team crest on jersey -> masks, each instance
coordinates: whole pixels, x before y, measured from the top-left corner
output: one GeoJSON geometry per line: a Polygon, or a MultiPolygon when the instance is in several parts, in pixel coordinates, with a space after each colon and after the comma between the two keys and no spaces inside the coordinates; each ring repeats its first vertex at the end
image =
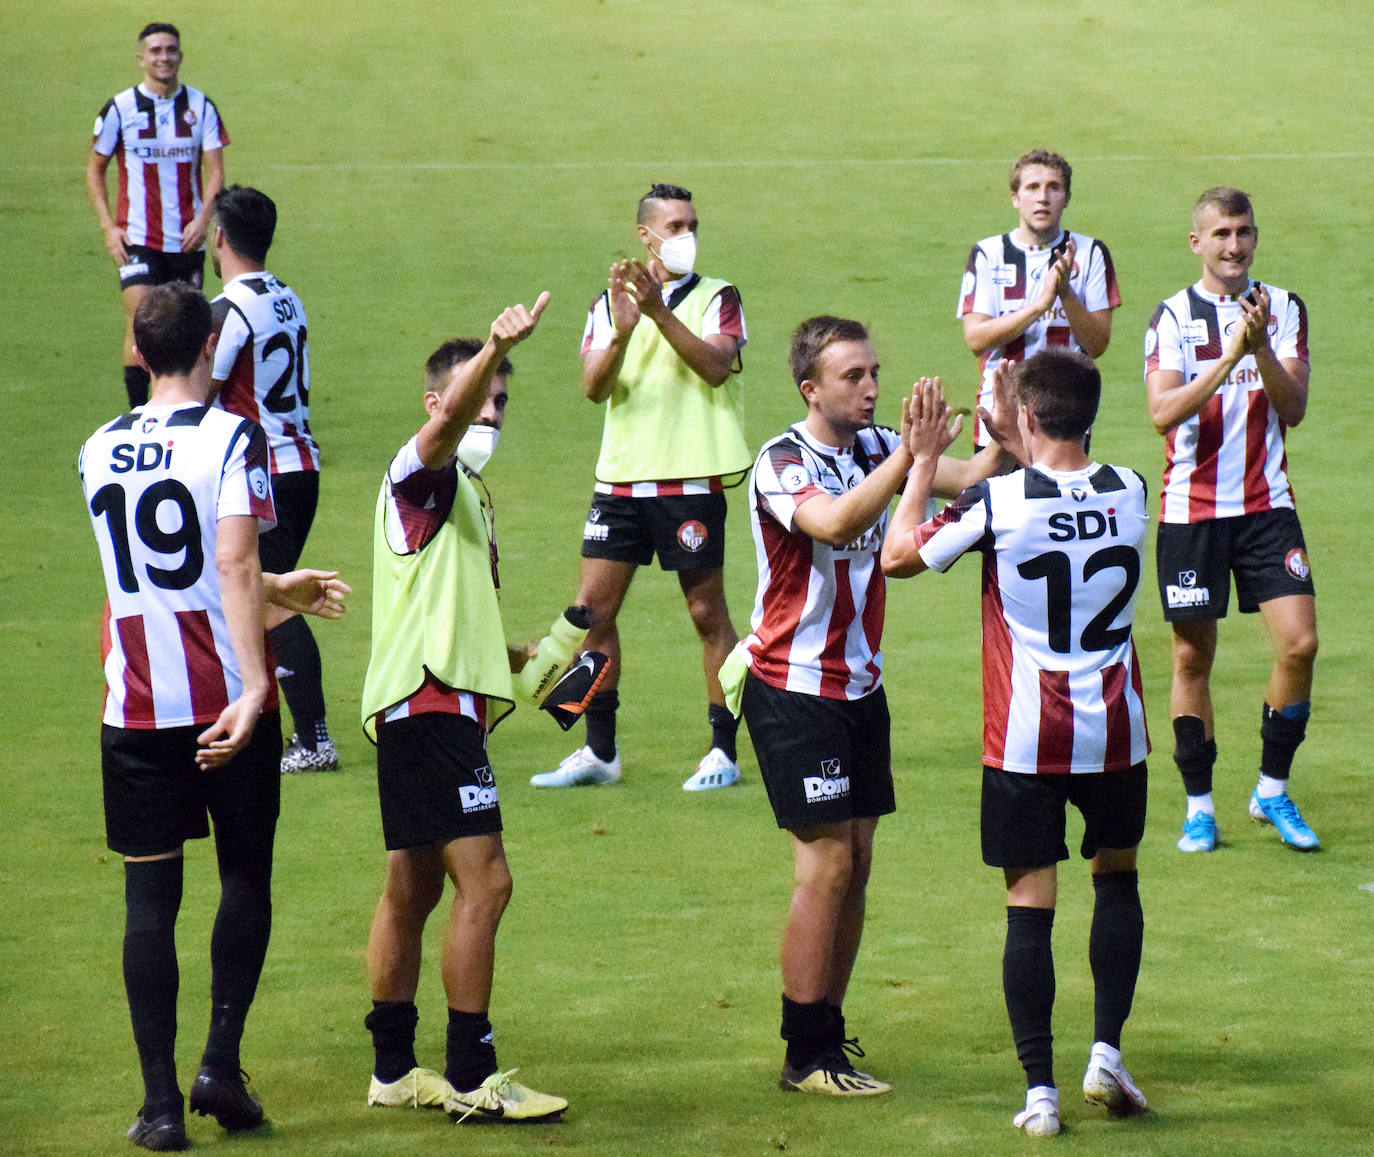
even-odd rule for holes
{"type": "Polygon", "coordinates": [[[145,434],[151,433],[158,425],[158,418],[149,416],[142,419],[140,426],[140,431],[145,434]]]}
{"type": "Polygon", "coordinates": [[[804,777],[803,784],[806,800],[811,803],[846,797],[850,794],[850,778],[842,772],[841,761],[836,758],[821,761],[820,767],[821,775],[804,777]]]}
{"type": "Polygon", "coordinates": [[[260,466],[255,466],[248,473],[248,481],[250,489],[255,497],[259,499],[266,499],[270,492],[270,484],[266,470],[260,466]]]}
{"type": "Polygon", "coordinates": [[[196,125],[198,119],[194,110],[188,107],[184,112],[182,118],[183,121],[188,127],[196,125]]]}
{"type": "Polygon", "coordinates": [[[1288,552],[1285,559],[1285,568],[1294,578],[1300,581],[1307,581],[1310,576],[1310,566],[1305,551],[1301,548],[1296,548],[1288,552]]]}
{"type": "Polygon", "coordinates": [[[1073,499],[1077,502],[1084,502],[1088,496],[1088,492],[1084,489],[1079,487],[1073,487],[1070,492],[1073,499]]]}
{"type": "Polygon", "coordinates": [[[779,481],[784,490],[790,494],[795,494],[804,488],[809,483],[809,475],[805,467],[800,464],[792,464],[785,467],[779,476],[779,481]]]}
{"type": "Polygon", "coordinates": [[[141,111],[133,114],[128,123],[128,128],[133,131],[143,131],[147,129],[149,125],[149,113],[145,111],[141,111]]]}
{"type": "Polygon", "coordinates": [[[684,550],[695,553],[705,545],[708,535],[707,529],[701,522],[694,520],[689,520],[680,525],[677,532],[677,540],[684,550]]]}

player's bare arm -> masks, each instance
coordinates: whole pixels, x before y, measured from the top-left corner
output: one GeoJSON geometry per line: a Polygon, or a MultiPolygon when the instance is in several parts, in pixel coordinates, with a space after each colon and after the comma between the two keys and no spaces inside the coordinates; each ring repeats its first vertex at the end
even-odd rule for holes
{"type": "Polygon", "coordinates": [[[1148,374],[1146,380],[1148,405],[1151,420],[1159,434],[1164,435],[1199,412],[1247,353],[1247,326],[1236,325],[1221,358],[1191,382],[1185,383],[1182,373],[1174,370],[1157,370],[1148,374]]]}
{"type": "MultiPolygon", "coordinates": [[[[880,562],[884,573],[894,577],[909,577],[926,568],[918,553],[913,531],[923,523],[938,465],[944,460],[943,453],[952,443],[962,428],[962,416],[955,417],[953,422],[938,379],[922,378],[914,385],[908,404],[909,421],[904,431],[904,441],[914,461],[884,541],[880,562]]],[[[988,447],[981,454],[996,453],[996,447],[988,447]]]]}
{"type": "Polygon", "coordinates": [[[532,309],[519,304],[506,308],[491,325],[489,338],[477,355],[453,368],[438,391],[426,391],[424,402],[430,417],[417,434],[417,452],[424,466],[430,470],[442,468],[454,455],[463,434],[478,416],[489,394],[491,381],[507,352],[533,332],[551,296],[547,290],[539,295],[532,309]]]}
{"type": "Polygon", "coordinates": [[[352,593],[350,587],[338,578],[338,572],[304,569],[278,574],[264,572],[262,576],[264,598],[266,602],[266,623],[269,630],[295,614],[306,614],[329,619],[339,619],[346,611],[345,596],[352,593]]]}
{"type": "Polygon", "coordinates": [[[1268,334],[1271,305],[1270,296],[1265,286],[1256,284],[1254,304],[1242,298],[1240,304],[1245,317],[1246,345],[1255,360],[1268,401],[1281,421],[1289,428],[1298,425],[1306,415],[1310,369],[1309,363],[1297,358],[1279,359],[1273,349],[1268,334]]]}
{"type": "Polygon", "coordinates": [[[181,236],[181,251],[191,252],[199,248],[205,240],[213,214],[215,196],[223,189],[225,180],[222,148],[203,152],[203,195],[202,208],[183,228],[181,236]]]}
{"type": "Polygon", "coordinates": [[[641,261],[626,262],[625,289],[643,315],[653,322],[668,343],[693,372],[713,387],[718,387],[729,379],[738,351],[738,340],[731,335],[717,334],[704,338],[697,336],[674,315],[662,298],[662,285],[641,261]]]}
{"type": "Polygon", "coordinates": [[[618,381],[629,339],[641,317],[639,307],[626,291],[625,285],[627,261],[618,261],[611,266],[608,273],[607,299],[612,328],[611,342],[606,348],[588,351],[583,360],[582,384],[585,396],[593,402],[599,404],[608,398],[618,381]]]}
{"type": "MultiPolygon", "coordinates": [[[[902,485],[912,464],[912,458],[904,438],[901,445],[857,486],[838,497],[822,492],[813,495],[797,507],[794,518],[797,527],[813,539],[834,547],[842,547],[853,541],[875,524],[886,510],[893,496],[902,485]]],[[[903,398],[902,426],[904,431],[909,421],[907,412],[908,402],[903,398]]]]}
{"type": "Polygon", "coordinates": [[[1046,271],[1037,295],[1019,310],[996,317],[981,313],[969,313],[962,319],[966,343],[974,355],[981,355],[990,349],[1003,346],[1020,335],[1052,308],[1059,294],[1061,282],[1065,284],[1072,267],[1074,244],[1071,237],[1065,251],[1046,271]]]}
{"type": "Polygon", "coordinates": [[[223,766],[246,745],[261,714],[269,688],[264,656],[265,622],[264,586],[258,558],[258,519],[252,515],[234,515],[218,519],[215,564],[218,573],[224,617],[242,681],[242,694],[227,706],[214,723],[197,737],[201,747],[196,756],[197,765],[206,772],[223,766]]]}
{"type": "Polygon", "coordinates": [[[118,266],[127,263],[127,234],[117,224],[109,211],[106,175],[111,158],[92,150],[86,170],[86,183],[88,195],[103,235],[106,250],[118,266]]]}

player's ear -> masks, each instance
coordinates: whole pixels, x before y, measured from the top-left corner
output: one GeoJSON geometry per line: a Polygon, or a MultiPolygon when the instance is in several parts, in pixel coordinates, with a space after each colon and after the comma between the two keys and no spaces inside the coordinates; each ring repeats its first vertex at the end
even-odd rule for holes
{"type": "Polygon", "coordinates": [[[136,345],[132,349],[132,354],[135,364],[151,374],[151,369],[136,345]]]}

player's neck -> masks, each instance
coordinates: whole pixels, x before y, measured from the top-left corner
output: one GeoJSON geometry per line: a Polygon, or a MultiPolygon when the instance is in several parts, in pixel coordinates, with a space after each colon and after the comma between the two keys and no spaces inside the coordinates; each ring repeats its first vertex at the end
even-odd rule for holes
{"type": "Polygon", "coordinates": [[[1203,290],[1207,293],[1217,297],[1236,297],[1246,292],[1252,283],[1248,272],[1236,278],[1227,278],[1223,279],[1210,270],[1204,269],[1200,284],[1203,290]]]}
{"type": "Polygon", "coordinates": [[[174,77],[168,82],[159,81],[150,77],[145,74],[143,86],[148,92],[158,98],[165,99],[175,94],[181,86],[178,78],[174,77]]]}
{"type": "Polygon", "coordinates": [[[212,385],[211,376],[212,364],[208,354],[203,353],[191,371],[185,374],[152,375],[150,386],[149,404],[155,406],[167,405],[204,404],[211,400],[212,385]]]}
{"type": "Polygon", "coordinates": [[[1064,232],[1060,224],[1056,223],[1053,227],[1047,230],[1038,232],[1031,229],[1022,221],[1012,235],[1017,243],[1026,248],[1045,248],[1058,241],[1064,232]]]}
{"type": "Polygon", "coordinates": [[[266,267],[264,263],[252,261],[242,257],[230,250],[225,245],[219,253],[220,271],[222,282],[226,284],[235,279],[246,274],[266,272],[266,267]]]}
{"type": "Polygon", "coordinates": [[[1029,450],[1032,467],[1065,473],[1083,470],[1092,462],[1086,451],[1082,440],[1061,440],[1049,438],[1038,432],[1031,436],[1029,450]]]}
{"type": "Polygon", "coordinates": [[[841,449],[852,449],[857,437],[857,430],[851,429],[848,425],[838,426],[828,420],[816,410],[810,410],[803,424],[805,429],[818,442],[826,446],[841,449]]]}

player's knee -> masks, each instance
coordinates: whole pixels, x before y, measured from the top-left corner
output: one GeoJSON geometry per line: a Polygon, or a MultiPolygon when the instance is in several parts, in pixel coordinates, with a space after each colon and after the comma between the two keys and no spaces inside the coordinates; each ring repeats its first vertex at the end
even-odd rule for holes
{"type": "Polygon", "coordinates": [[[1315,629],[1301,632],[1284,640],[1280,653],[1280,661],[1290,667],[1311,669],[1314,665],[1318,649],[1318,639],[1315,629]]]}
{"type": "Polygon", "coordinates": [[[388,874],[383,899],[397,914],[405,918],[423,920],[437,905],[443,893],[443,876],[432,879],[411,874],[393,872],[388,874]]]}

